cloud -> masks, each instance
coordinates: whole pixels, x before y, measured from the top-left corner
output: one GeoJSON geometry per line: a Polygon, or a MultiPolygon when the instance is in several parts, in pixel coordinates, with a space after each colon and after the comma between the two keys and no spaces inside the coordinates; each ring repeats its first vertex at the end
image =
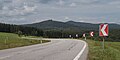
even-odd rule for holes
{"type": "Polygon", "coordinates": [[[94,3],[99,2],[99,0],[80,0],[80,3],[94,3]]]}
{"type": "Polygon", "coordinates": [[[34,13],[35,9],[37,8],[37,6],[33,5],[33,3],[31,2],[31,5],[30,4],[28,4],[29,2],[25,2],[25,0],[15,0],[14,2],[13,0],[5,0],[5,1],[1,1],[0,3],[2,3],[2,4],[0,4],[1,5],[1,10],[0,11],[1,11],[0,16],[4,16],[5,17],[5,16],[11,16],[12,17],[12,16],[21,16],[21,15],[27,15],[28,14],[34,13]],[[2,2],[3,2],[3,3],[2,2]]]}
{"type": "Polygon", "coordinates": [[[73,7],[77,6],[76,3],[71,3],[70,6],[73,7]]]}
{"type": "Polygon", "coordinates": [[[32,12],[38,7],[36,6],[32,7],[26,6],[24,6],[24,10],[22,11],[27,12],[32,12]]]}
{"type": "Polygon", "coordinates": [[[50,2],[54,0],[41,0],[38,2],[45,4],[49,3],[50,2]]]}
{"type": "Polygon", "coordinates": [[[1,10],[9,10],[9,8],[5,6],[1,8],[3,9],[1,10]]]}
{"type": "Polygon", "coordinates": [[[8,22],[12,21],[11,23],[21,24],[22,22],[25,23],[31,23],[35,21],[33,20],[37,20],[40,21],[44,19],[47,19],[49,16],[49,18],[53,18],[60,21],[68,21],[64,19],[72,19],[76,21],[79,21],[80,19],[79,19],[81,16],[81,21],[82,20],[90,22],[91,21],[97,22],[101,22],[101,19],[104,20],[106,21],[104,22],[116,22],[120,19],[119,14],[120,16],[120,6],[119,8],[120,4],[120,0],[0,0],[0,21],[6,20],[6,22],[8,22]],[[99,18],[101,17],[105,17],[106,18],[99,18]],[[24,18],[25,19],[20,19],[20,18],[24,18]],[[15,21],[15,22],[13,21],[14,19],[15,21]]]}
{"type": "Polygon", "coordinates": [[[59,5],[64,5],[65,2],[63,0],[59,0],[59,4],[58,2],[59,5]]]}
{"type": "Polygon", "coordinates": [[[70,18],[69,17],[65,17],[65,20],[70,20],[70,18]]]}
{"type": "Polygon", "coordinates": [[[114,2],[110,2],[109,4],[114,5],[118,5],[119,4],[120,6],[120,1],[112,1],[114,2]]]}
{"type": "Polygon", "coordinates": [[[21,15],[25,15],[30,13],[34,13],[32,12],[34,11],[36,7],[31,7],[25,6],[21,8],[23,9],[16,9],[10,10],[8,7],[4,6],[2,11],[1,15],[8,16],[13,16],[17,15],[17,16],[21,15]]]}

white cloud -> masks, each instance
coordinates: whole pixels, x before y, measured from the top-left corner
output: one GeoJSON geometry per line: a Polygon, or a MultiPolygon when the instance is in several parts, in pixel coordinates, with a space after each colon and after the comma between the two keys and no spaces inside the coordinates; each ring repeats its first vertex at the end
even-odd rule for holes
{"type": "Polygon", "coordinates": [[[120,4],[120,1],[114,1],[112,2],[108,3],[111,5],[116,5],[120,4]]]}
{"type": "Polygon", "coordinates": [[[34,6],[35,7],[24,6],[24,12],[32,12],[38,7],[34,6]]]}
{"type": "Polygon", "coordinates": [[[37,7],[35,6],[31,7],[27,6],[19,7],[14,7],[14,9],[10,9],[6,6],[5,5],[2,9],[0,14],[4,16],[4,15],[7,16],[14,16],[19,15],[17,16],[22,15],[24,15],[28,13],[33,13],[37,7]]]}
{"type": "Polygon", "coordinates": [[[60,5],[64,5],[66,3],[62,0],[59,0],[58,4],[60,5]]]}
{"type": "Polygon", "coordinates": [[[77,6],[76,3],[71,3],[70,6],[73,7],[77,6]]]}
{"type": "Polygon", "coordinates": [[[96,20],[102,18],[100,17],[81,17],[78,19],[83,20],[96,20]]]}
{"type": "Polygon", "coordinates": [[[1,9],[4,10],[8,10],[10,9],[6,6],[5,6],[1,9]]]}
{"type": "Polygon", "coordinates": [[[80,20],[79,22],[86,22],[84,20],[80,20]]]}
{"type": "Polygon", "coordinates": [[[70,20],[70,18],[69,17],[65,17],[65,20],[70,20]]]}
{"type": "Polygon", "coordinates": [[[80,3],[88,3],[86,4],[93,3],[98,1],[100,0],[79,0],[80,3]]]}

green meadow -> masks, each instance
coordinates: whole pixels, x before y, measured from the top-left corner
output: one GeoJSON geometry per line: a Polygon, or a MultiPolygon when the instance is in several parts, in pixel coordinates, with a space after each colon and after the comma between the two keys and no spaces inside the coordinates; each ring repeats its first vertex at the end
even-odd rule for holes
{"type": "MultiPolygon", "coordinates": [[[[40,40],[34,40],[28,39],[24,39],[20,37],[16,34],[8,33],[4,33],[0,32],[0,50],[5,49],[19,47],[26,46],[36,44],[40,44],[41,42],[40,40]]],[[[48,42],[50,41],[42,40],[42,44],[43,43],[48,42]]]]}
{"type": "Polygon", "coordinates": [[[103,44],[102,41],[101,41],[87,40],[87,42],[89,46],[89,50],[88,59],[91,60],[120,60],[120,42],[106,42],[105,40],[105,49],[103,49],[102,44],[103,44]]]}

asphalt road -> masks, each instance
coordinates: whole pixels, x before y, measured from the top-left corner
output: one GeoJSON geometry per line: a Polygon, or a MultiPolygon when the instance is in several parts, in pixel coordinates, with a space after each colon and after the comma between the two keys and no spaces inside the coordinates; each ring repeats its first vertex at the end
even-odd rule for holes
{"type": "Polygon", "coordinates": [[[4,50],[0,50],[0,60],[87,60],[87,57],[88,49],[87,45],[84,41],[72,39],[45,39],[48,40],[52,40],[52,41],[48,43],[40,44],[29,46],[22,47],[9,49],[4,50]]]}

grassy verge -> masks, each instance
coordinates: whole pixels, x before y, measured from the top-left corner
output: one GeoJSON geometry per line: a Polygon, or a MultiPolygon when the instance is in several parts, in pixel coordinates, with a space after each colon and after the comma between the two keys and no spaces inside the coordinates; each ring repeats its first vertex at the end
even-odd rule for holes
{"type": "MultiPolygon", "coordinates": [[[[19,37],[18,36],[17,34],[5,33],[1,33],[0,31],[0,50],[5,49],[18,47],[31,45],[36,44],[40,44],[42,42],[39,40],[33,40],[27,39],[23,39],[19,37]]],[[[42,43],[51,42],[49,41],[43,40],[42,43]]]]}
{"type": "Polygon", "coordinates": [[[41,38],[43,37],[31,36],[25,36],[28,38],[41,38]]]}
{"type": "Polygon", "coordinates": [[[89,60],[120,60],[120,42],[105,42],[105,49],[103,50],[102,46],[102,42],[98,41],[91,40],[87,40],[87,42],[89,45],[89,57],[88,55],[89,60]]]}

